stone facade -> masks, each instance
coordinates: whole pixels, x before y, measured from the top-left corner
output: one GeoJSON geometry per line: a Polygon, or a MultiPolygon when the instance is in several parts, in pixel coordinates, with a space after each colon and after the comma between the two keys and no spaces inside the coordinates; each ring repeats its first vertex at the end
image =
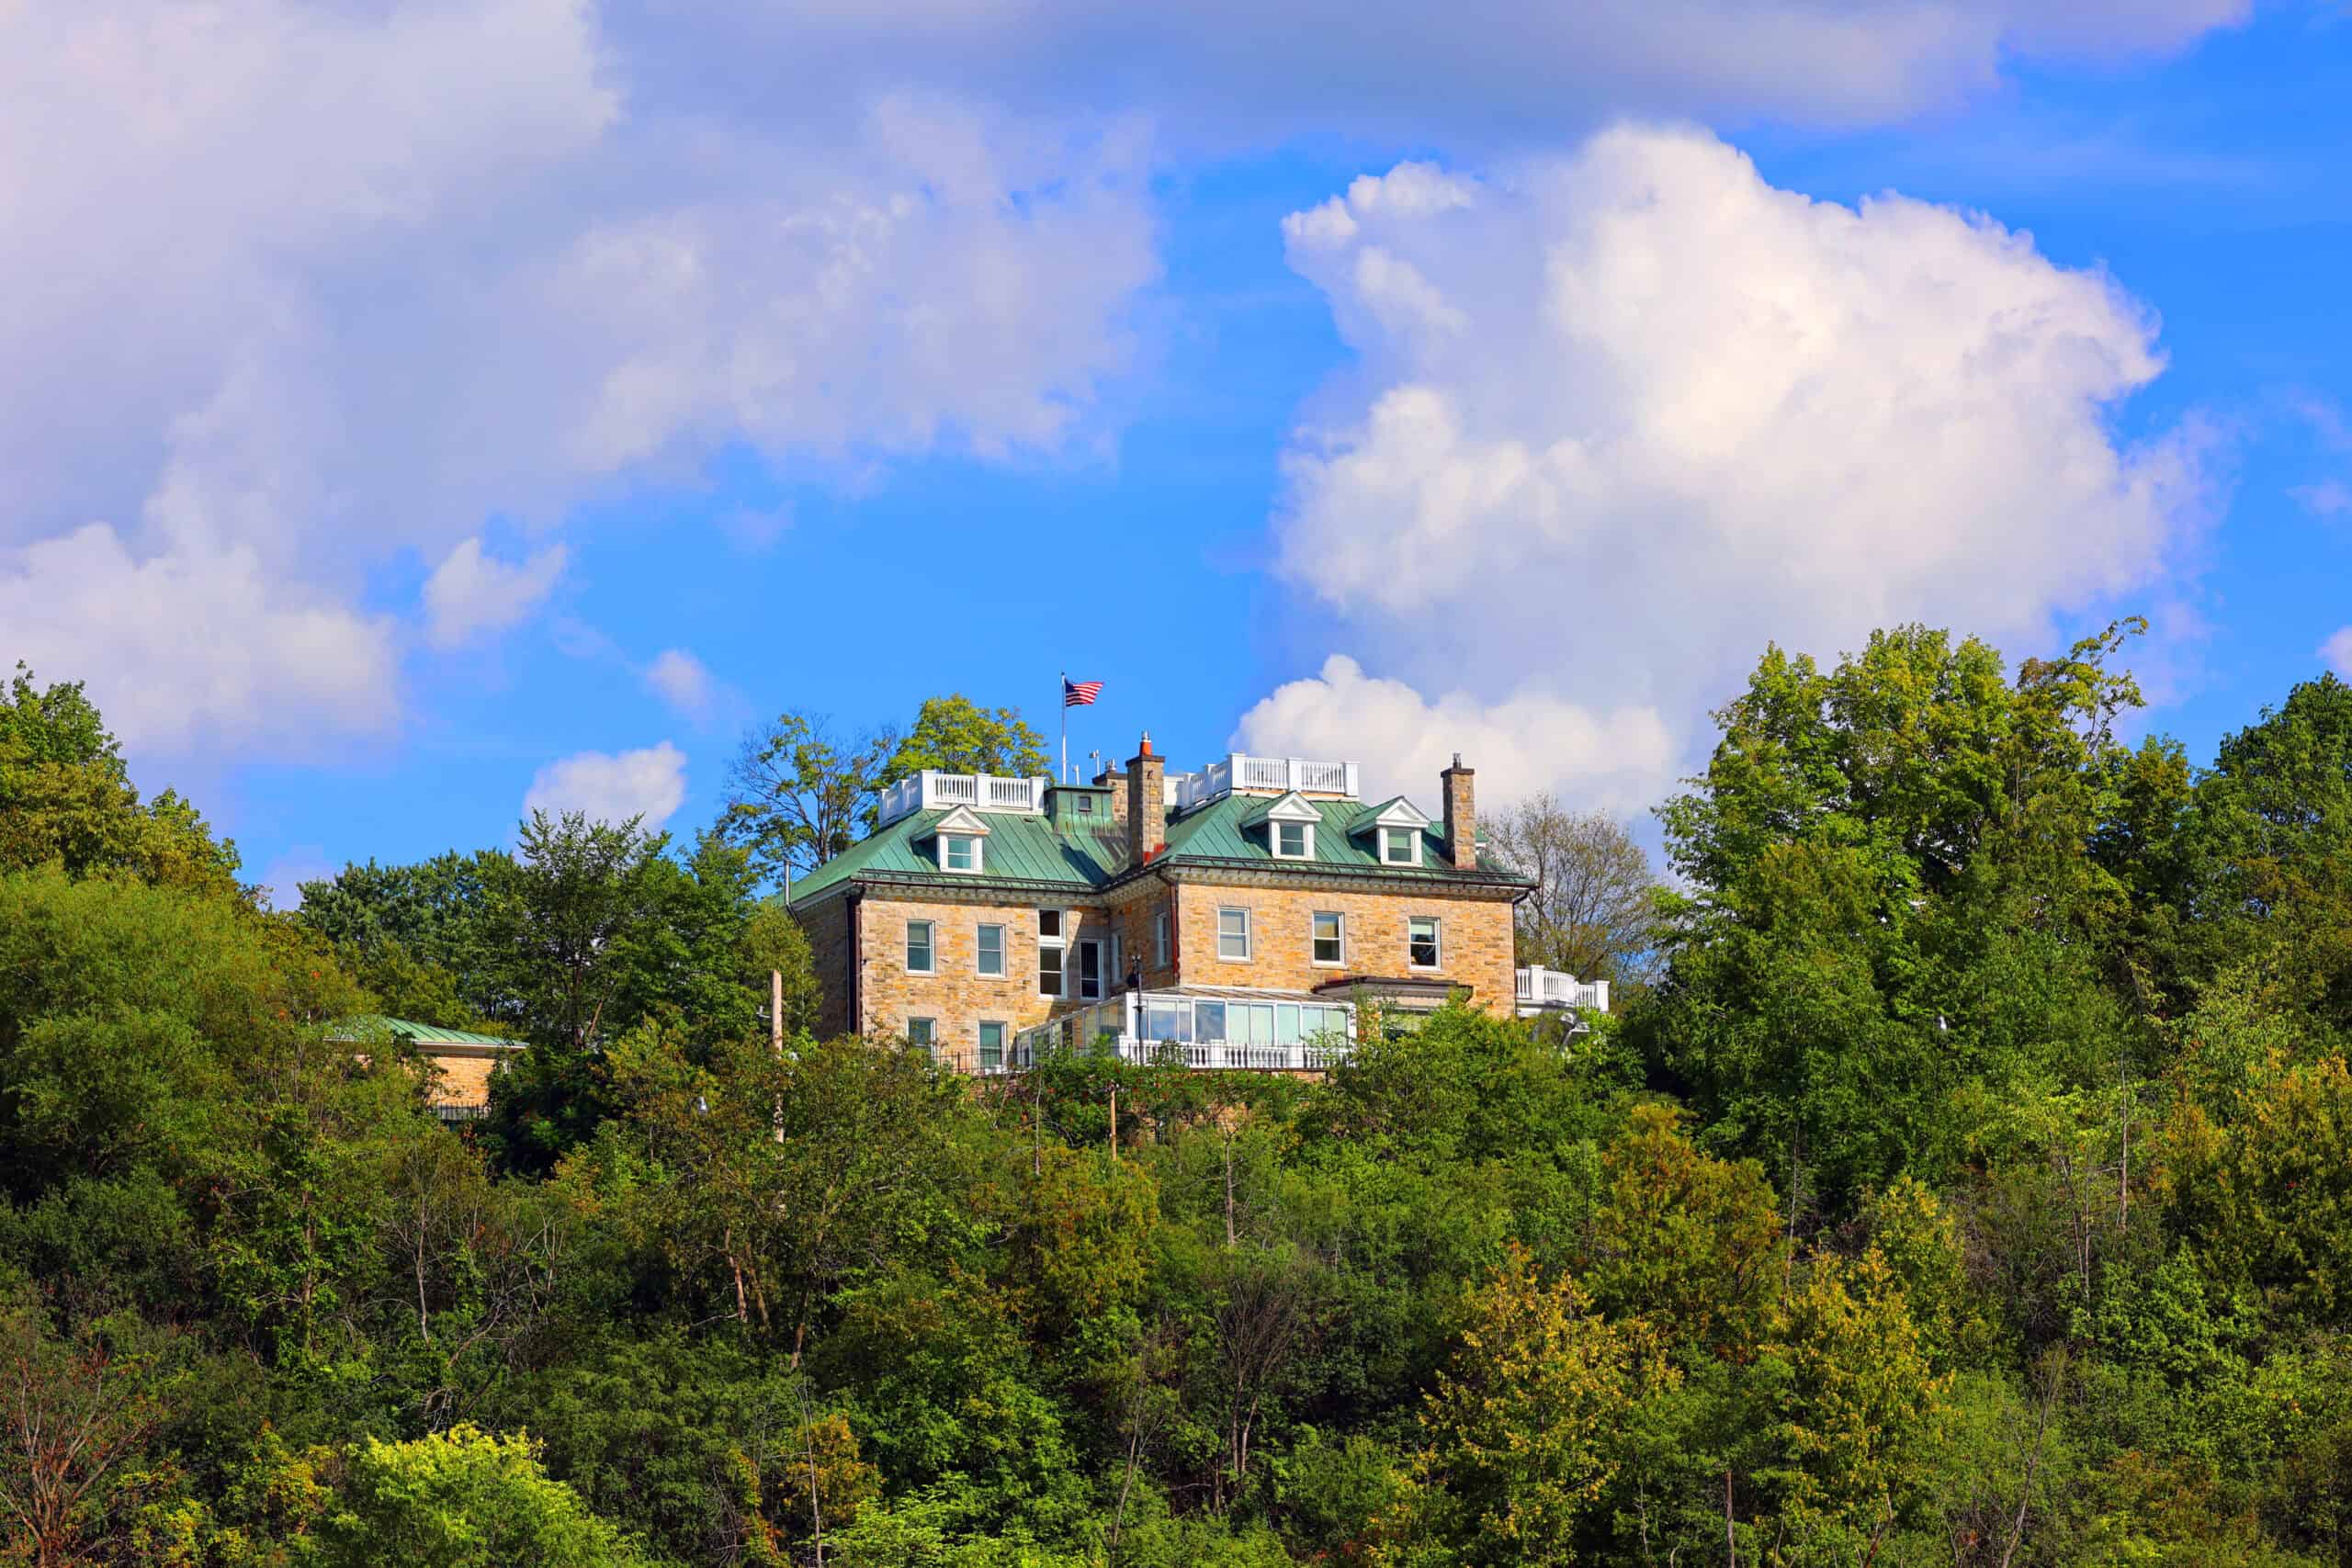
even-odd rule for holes
{"type": "Polygon", "coordinates": [[[981,1021],[1003,1021],[1009,1037],[1079,1002],[1081,944],[1098,943],[1103,997],[1115,993],[1118,984],[1110,968],[1114,917],[1101,906],[1000,902],[975,898],[944,901],[914,895],[903,898],[869,890],[857,913],[861,950],[855,976],[858,1017],[853,1029],[879,1038],[902,1036],[910,1019],[932,1019],[940,1054],[958,1063],[977,1053],[981,1021]],[[1057,908],[1063,913],[1065,997],[1041,993],[1041,909],[1057,908]],[[1004,931],[1005,973],[1001,977],[979,974],[978,932],[982,925],[1000,925],[1004,931]],[[928,921],[933,940],[933,965],[930,973],[912,972],[907,966],[909,924],[928,921]]]}
{"type": "Polygon", "coordinates": [[[1469,989],[1471,1004],[1498,1014],[1509,1015],[1516,1005],[1511,900],[1507,897],[1467,897],[1440,885],[1374,890],[1277,885],[1270,877],[1251,883],[1221,883],[1188,878],[1177,888],[1179,967],[1183,983],[1308,989],[1343,976],[1374,976],[1436,979],[1469,989]],[[1312,960],[1312,916],[1321,911],[1343,916],[1343,954],[1338,964],[1318,965],[1312,960]],[[1231,907],[1250,911],[1250,954],[1246,963],[1219,956],[1219,911],[1231,907]],[[1408,920],[1418,915],[1440,921],[1440,963],[1430,969],[1408,964],[1408,920]]]}

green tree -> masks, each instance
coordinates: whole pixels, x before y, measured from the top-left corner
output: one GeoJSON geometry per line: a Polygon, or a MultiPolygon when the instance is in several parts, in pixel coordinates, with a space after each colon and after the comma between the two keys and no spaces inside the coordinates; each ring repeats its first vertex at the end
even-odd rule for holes
{"type": "Polygon", "coordinates": [[[792,874],[804,874],[842,852],[873,824],[880,791],[887,786],[886,767],[902,746],[902,737],[889,728],[843,736],[827,716],[786,710],[765,728],[749,735],[731,770],[729,795],[720,819],[720,830],[730,842],[748,851],[754,873],[765,881],[780,883],[792,874]]]}
{"type": "Polygon", "coordinates": [[[500,1437],[463,1424],[446,1431],[402,1443],[368,1439],[351,1449],[324,1530],[335,1549],[330,1561],[356,1567],[388,1562],[429,1562],[447,1568],[495,1568],[543,1564],[551,1568],[627,1568],[644,1559],[611,1525],[591,1514],[569,1487],[544,1473],[533,1442],[522,1436],[500,1437]]]}
{"type": "Polygon", "coordinates": [[[1017,707],[985,708],[959,694],[925,699],[911,728],[894,748],[877,783],[883,787],[926,769],[958,773],[989,773],[1023,778],[1050,772],[1043,737],[1023,720],[1017,707]]]}
{"type": "Polygon", "coordinates": [[[0,871],[33,868],[53,861],[73,875],[119,869],[151,882],[234,895],[239,861],[233,842],[215,839],[197,810],[171,790],[144,804],[130,781],[117,741],[77,682],[36,687],[31,672],[21,662],[0,696],[0,871]]]}

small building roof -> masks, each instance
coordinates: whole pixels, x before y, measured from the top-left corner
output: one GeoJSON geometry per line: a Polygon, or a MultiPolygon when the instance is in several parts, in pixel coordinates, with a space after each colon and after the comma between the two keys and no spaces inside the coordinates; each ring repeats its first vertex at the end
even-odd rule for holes
{"type": "Polygon", "coordinates": [[[357,1015],[339,1021],[330,1038],[341,1041],[361,1040],[379,1034],[406,1039],[424,1048],[437,1044],[488,1046],[521,1050],[526,1043],[501,1036],[448,1028],[379,1015],[357,1015]]]}

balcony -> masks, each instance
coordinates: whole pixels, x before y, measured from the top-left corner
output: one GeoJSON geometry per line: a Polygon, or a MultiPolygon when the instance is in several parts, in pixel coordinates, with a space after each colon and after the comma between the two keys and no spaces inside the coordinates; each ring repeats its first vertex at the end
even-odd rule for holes
{"type": "Polygon", "coordinates": [[[1235,987],[1188,987],[1128,994],[1066,1013],[1062,1017],[1017,1033],[999,1061],[978,1058],[970,1066],[984,1075],[1023,1071],[1054,1051],[1087,1049],[1107,1036],[1119,1060],[1138,1064],[1179,1065],[1198,1070],[1324,1071],[1348,1056],[1353,1045],[1353,1007],[1310,994],[1235,987]]]}
{"type": "Polygon", "coordinates": [[[1608,1010],[1609,981],[1583,982],[1567,974],[1537,965],[1516,969],[1517,1012],[1523,1018],[1566,1010],[1608,1010]]]}
{"type": "Polygon", "coordinates": [[[1173,809],[1180,813],[1233,794],[1281,794],[1291,792],[1360,799],[1358,763],[1351,761],[1331,761],[1297,758],[1263,757],[1232,752],[1196,773],[1174,775],[1167,781],[1171,789],[1173,809]]]}
{"type": "Polygon", "coordinates": [[[966,807],[983,812],[1042,815],[1048,780],[1043,777],[1015,777],[983,774],[962,774],[924,770],[885,789],[880,799],[877,826],[886,825],[921,810],[966,807]]]}

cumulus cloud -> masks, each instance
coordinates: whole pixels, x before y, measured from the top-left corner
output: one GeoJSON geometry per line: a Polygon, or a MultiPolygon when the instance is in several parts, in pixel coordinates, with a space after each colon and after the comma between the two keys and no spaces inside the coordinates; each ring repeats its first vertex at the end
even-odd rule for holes
{"type": "Polygon", "coordinates": [[[686,787],[684,754],[667,739],[652,747],[613,754],[589,750],[563,758],[537,771],[522,803],[524,814],[581,812],[592,819],[616,824],[639,817],[648,830],[660,829],[683,805],[686,787]]]}
{"type": "Polygon", "coordinates": [[[667,705],[684,717],[698,720],[708,716],[717,699],[716,684],[707,668],[693,654],[684,649],[670,649],[658,655],[644,671],[645,683],[667,705]]]}
{"type": "Polygon", "coordinates": [[[2352,626],[2347,626],[2335,631],[2319,649],[2319,655],[2328,667],[2344,679],[2352,680],[2352,626]]]}
{"type": "Polygon", "coordinates": [[[2103,273],[2062,268],[1991,220],[1890,195],[1850,209],[1770,186],[1742,154],[1702,131],[1621,127],[1566,159],[1521,165],[1487,178],[1409,164],[1287,220],[1292,265],[1325,290],[1359,367],[1303,426],[1284,457],[1285,495],[1272,522],[1282,572],[1396,660],[1484,692],[1533,688],[1694,715],[1723,697],[1768,641],[1833,655],[1879,626],[1918,616],[2016,643],[2047,639],[2054,619],[2157,584],[2201,516],[2205,485],[2193,426],[2127,444],[2112,434],[2119,406],[2162,370],[2153,318],[2103,273]]]}
{"type": "Polygon", "coordinates": [[[2329,479],[2294,488],[2289,493],[2315,516],[2332,518],[2352,514],[2352,487],[2339,480],[2329,479]]]}
{"type": "Polygon", "coordinates": [[[1257,753],[1357,760],[1363,764],[1363,784],[1368,799],[1399,793],[1428,801],[1438,773],[1457,752],[1476,772],[1481,801],[1503,805],[1548,789],[1587,804],[1629,811],[1651,803],[1670,776],[1678,749],[1668,726],[1655,709],[1626,705],[1599,712],[1538,691],[1522,691],[1491,703],[1457,692],[1430,701],[1405,682],[1370,677],[1353,659],[1334,655],[1316,676],[1283,683],[1243,715],[1231,744],[1257,753]]]}
{"type": "Polygon", "coordinates": [[[459,543],[433,572],[423,589],[429,642],[440,649],[459,647],[483,633],[511,626],[526,617],[552,590],[566,566],[567,551],[561,544],[547,547],[518,562],[506,562],[486,554],[478,536],[459,543]]]}
{"type": "Polygon", "coordinates": [[[154,552],[137,551],[109,525],[93,524],[65,535],[0,553],[0,652],[25,660],[47,678],[84,680],[117,733],[133,748],[180,751],[200,736],[308,757],[334,739],[381,730],[392,720],[396,658],[390,626],[273,578],[250,547],[188,534],[171,538],[154,552]]]}
{"type": "MultiPolygon", "coordinates": [[[[0,466],[13,479],[0,515],[0,549],[65,540],[95,518],[149,517],[164,504],[242,563],[265,598],[323,605],[349,620],[372,571],[413,555],[441,563],[431,639],[453,642],[509,619],[475,538],[493,513],[541,526],[611,485],[684,478],[729,443],[851,468],[901,453],[1054,451],[1080,436],[1099,386],[1127,363],[1129,304],[1156,274],[1143,140],[1112,121],[1047,122],[873,78],[722,106],[664,74],[663,49],[726,47],[692,28],[578,0],[428,0],[356,8],[242,0],[195,8],[153,0],[96,8],[44,2],[0,10],[0,358],[44,370],[0,383],[0,466]]],[[[253,743],[197,707],[177,741],[253,743]]],[[[136,559],[169,552],[151,525],[122,540],[136,559]]],[[[366,698],[371,714],[397,703],[389,679],[366,698]]]]}

